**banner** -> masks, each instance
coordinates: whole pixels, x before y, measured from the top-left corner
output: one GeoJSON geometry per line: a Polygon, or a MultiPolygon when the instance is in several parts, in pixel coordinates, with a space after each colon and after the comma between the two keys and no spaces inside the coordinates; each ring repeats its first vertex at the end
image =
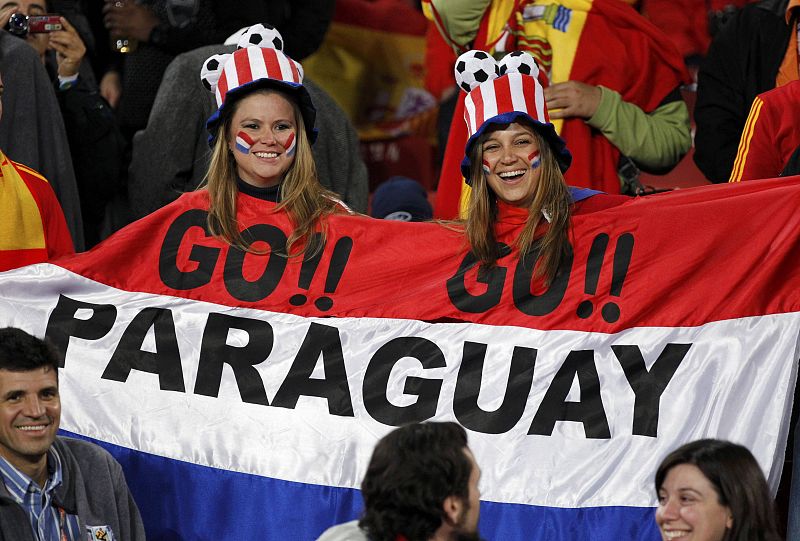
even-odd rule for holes
{"type": "MultiPolygon", "coordinates": [[[[546,290],[530,275],[535,252],[519,258],[510,240],[519,229],[503,223],[498,241],[512,247],[491,271],[478,273],[457,226],[426,223],[394,223],[349,215],[329,219],[326,245],[320,256],[291,258],[241,253],[206,235],[206,194],[194,192],[123,230],[87,254],[0,274],[0,326],[12,325],[50,338],[65,355],[61,378],[63,430],[105,445],[122,463],[151,539],[315,539],[326,527],[357,517],[362,504],[357,490],[376,440],[398,425],[421,420],[455,420],[467,428],[470,445],[482,469],[481,533],[486,539],[655,540],[653,474],[662,457],[682,442],[714,436],[742,443],[753,451],[774,490],[779,482],[796,375],[800,332],[800,271],[797,266],[800,190],[796,178],[693,189],[633,200],[615,208],[573,216],[571,250],[559,276],[546,290]]],[[[240,195],[240,223],[260,246],[280,250],[287,239],[288,220],[269,203],[240,195]]]]}

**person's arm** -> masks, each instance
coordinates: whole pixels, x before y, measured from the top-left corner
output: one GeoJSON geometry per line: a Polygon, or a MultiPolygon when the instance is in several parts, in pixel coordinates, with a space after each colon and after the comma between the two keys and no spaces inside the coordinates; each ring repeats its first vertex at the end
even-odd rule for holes
{"type": "Polygon", "coordinates": [[[137,133],[133,140],[132,161],[129,168],[128,191],[132,211],[135,218],[143,217],[174,200],[182,193],[196,187],[193,183],[193,178],[201,178],[207,169],[207,160],[196,160],[196,147],[204,145],[207,153],[205,122],[207,117],[205,104],[213,100],[210,93],[203,87],[199,77],[202,62],[214,52],[210,46],[205,56],[192,52],[177,56],[167,68],[153,104],[146,129],[137,133]]]}
{"type": "Polygon", "coordinates": [[[142,541],[146,541],[145,529],[137,506],[131,494],[125,479],[123,470],[121,466],[111,455],[106,453],[109,471],[112,481],[120,531],[121,532],[114,532],[119,540],[142,541]]]}
{"type": "Polygon", "coordinates": [[[65,218],[60,205],[49,185],[45,185],[40,191],[38,198],[42,207],[42,215],[48,260],[54,259],[60,257],[73,254],[74,250],[72,238],[69,232],[65,218]]]}
{"type": "Polygon", "coordinates": [[[729,182],[766,178],[772,178],[778,176],[784,164],[778,153],[775,137],[779,135],[772,130],[766,117],[765,102],[757,96],[752,105],[740,139],[729,182]]]}
{"type": "Polygon", "coordinates": [[[474,41],[478,31],[482,17],[493,0],[430,0],[430,6],[433,20],[437,28],[446,41],[457,50],[461,50],[474,41]]]}
{"type": "Polygon", "coordinates": [[[624,155],[633,160],[640,169],[654,173],[666,172],[676,165],[691,148],[691,125],[687,106],[677,90],[652,112],[647,113],[637,106],[622,99],[619,93],[601,86],[601,99],[598,107],[594,114],[587,120],[587,124],[601,131],[612,144],[624,155]]]}

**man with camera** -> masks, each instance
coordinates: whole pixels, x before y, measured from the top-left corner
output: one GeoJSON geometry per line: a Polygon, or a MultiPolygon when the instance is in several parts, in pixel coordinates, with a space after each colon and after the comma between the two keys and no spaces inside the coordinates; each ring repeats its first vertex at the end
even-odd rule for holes
{"type": "Polygon", "coordinates": [[[4,3],[0,9],[0,20],[10,33],[22,38],[36,51],[45,67],[55,90],[65,127],[79,192],[87,248],[99,243],[106,206],[116,192],[120,181],[124,147],[124,142],[111,108],[101,96],[88,62],[84,62],[87,47],[76,29],[66,17],[48,13],[48,4],[41,0],[11,0],[4,3]]]}

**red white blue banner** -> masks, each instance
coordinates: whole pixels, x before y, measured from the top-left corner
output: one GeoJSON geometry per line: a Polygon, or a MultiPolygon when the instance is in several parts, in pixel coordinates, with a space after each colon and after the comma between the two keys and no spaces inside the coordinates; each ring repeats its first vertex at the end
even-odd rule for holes
{"type": "MultiPolygon", "coordinates": [[[[242,531],[257,539],[315,539],[327,526],[357,517],[361,504],[357,490],[376,440],[400,424],[431,419],[458,421],[467,428],[470,444],[483,470],[481,532],[487,539],[655,539],[653,474],[663,455],[681,443],[706,436],[742,442],[752,450],[776,489],[785,449],[800,340],[799,184],[786,179],[693,189],[634,200],[617,207],[573,217],[570,254],[560,275],[546,291],[531,275],[532,254],[521,260],[512,250],[490,273],[477,273],[460,233],[449,225],[387,222],[354,216],[331,217],[324,252],[313,258],[245,254],[206,235],[204,194],[191,194],[123,230],[88,254],[0,274],[0,326],[13,325],[50,338],[65,355],[62,373],[63,429],[106,445],[122,463],[151,539],[237,539],[242,531]]],[[[241,224],[261,247],[282,248],[289,221],[270,204],[242,195],[239,200],[241,224]]],[[[499,239],[514,236],[512,226],[499,239]]]]}

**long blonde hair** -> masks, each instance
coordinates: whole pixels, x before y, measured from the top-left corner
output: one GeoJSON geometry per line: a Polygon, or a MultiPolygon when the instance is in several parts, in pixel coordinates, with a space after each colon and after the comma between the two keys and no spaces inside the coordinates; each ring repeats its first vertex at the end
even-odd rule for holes
{"type": "MultiPolygon", "coordinates": [[[[294,161],[285,174],[280,185],[280,196],[276,211],[285,209],[293,227],[287,241],[286,255],[295,256],[308,252],[317,253],[324,245],[326,233],[325,223],[320,219],[342,209],[337,196],[323,187],[319,181],[315,163],[300,109],[295,100],[289,95],[278,90],[266,88],[255,91],[247,96],[259,93],[281,95],[293,105],[296,128],[296,152],[294,161]],[[315,231],[321,236],[314,236],[315,231]]],[[[238,194],[236,162],[229,148],[229,134],[231,122],[241,97],[226,112],[224,121],[220,123],[208,171],[200,188],[208,190],[210,202],[208,221],[209,231],[229,244],[244,251],[259,253],[240,232],[237,217],[237,198],[238,194]]]]}
{"type": "MultiPolygon", "coordinates": [[[[534,130],[533,134],[539,146],[541,161],[541,171],[534,196],[528,208],[529,214],[526,222],[515,242],[521,257],[529,251],[536,241],[540,253],[534,276],[543,277],[549,284],[556,275],[559,264],[569,248],[568,235],[572,199],[551,147],[541,135],[534,130]],[[534,239],[535,232],[543,218],[543,211],[547,212],[550,222],[546,232],[540,239],[534,239]]],[[[492,131],[487,130],[474,143],[470,153],[472,190],[465,227],[466,235],[474,254],[483,267],[493,267],[500,255],[496,241],[494,227],[497,217],[497,197],[489,185],[480,165],[483,161],[483,143],[492,131]]]]}

